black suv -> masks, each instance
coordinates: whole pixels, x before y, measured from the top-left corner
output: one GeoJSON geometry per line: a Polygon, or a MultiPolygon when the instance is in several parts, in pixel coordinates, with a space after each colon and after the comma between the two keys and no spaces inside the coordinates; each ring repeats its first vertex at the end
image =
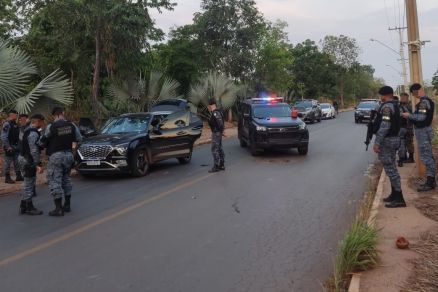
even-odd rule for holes
{"type": "Polygon", "coordinates": [[[252,155],[257,155],[259,151],[268,148],[298,148],[299,154],[304,155],[308,154],[309,133],[305,123],[299,118],[292,118],[290,106],[286,103],[282,103],[282,99],[249,99],[241,104],[238,123],[238,138],[242,147],[249,146],[252,155]]]}
{"type": "Polygon", "coordinates": [[[79,173],[85,176],[92,176],[97,174],[116,173],[128,173],[137,177],[146,175],[151,164],[171,158],[177,158],[181,164],[190,163],[194,142],[201,136],[203,125],[202,121],[194,114],[189,111],[183,110],[175,112],[160,112],[125,114],[108,121],[97,136],[86,138],[80,145],[76,154],[76,168],[79,173]]]}
{"type": "Polygon", "coordinates": [[[301,119],[307,122],[313,123],[316,121],[321,122],[322,116],[322,110],[317,100],[304,100],[297,102],[294,107],[298,112],[301,119]]]}
{"type": "Polygon", "coordinates": [[[355,123],[361,123],[365,120],[369,121],[371,117],[371,113],[373,110],[377,110],[379,106],[379,102],[371,100],[366,100],[368,101],[361,101],[355,108],[355,112],[354,116],[355,120],[355,123]]]}

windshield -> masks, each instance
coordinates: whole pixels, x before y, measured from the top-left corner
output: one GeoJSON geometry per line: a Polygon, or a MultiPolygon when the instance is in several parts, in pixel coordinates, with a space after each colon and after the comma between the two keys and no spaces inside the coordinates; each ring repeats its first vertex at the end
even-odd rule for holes
{"type": "Polygon", "coordinates": [[[330,104],[322,104],[320,105],[322,109],[329,109],[330,108],[330,104]]]}
{"type": "Polygon", "coordinates": [[[374,109],[376,108],[378,104],[374,102],[363,102],[358,105],[358,108],[363,109],[374,109]]]}
{"type": "Polygon", "coordinates": [[[148,127],[150,119],[150,116],[137,116],[135,117],[125,117],[115,118],[108,123],[102,130],[102,134],[111,134],[132,133],[137,133],[146,131],[148,127]]]}
{"type": "Polygon", "coordinates": [[[300,102],[296,104],[296,108],[297,107],[312,108],[312,102],[300,102]]]}
{"type": "Polygon", "coordinates": [[[260,106],[254,107],[253,111],[255,119],[256,118],[279,117],[290,117],[291,115],[291,110],[289,106],[285,105],[280,105],[276,106],[260,106]]]}

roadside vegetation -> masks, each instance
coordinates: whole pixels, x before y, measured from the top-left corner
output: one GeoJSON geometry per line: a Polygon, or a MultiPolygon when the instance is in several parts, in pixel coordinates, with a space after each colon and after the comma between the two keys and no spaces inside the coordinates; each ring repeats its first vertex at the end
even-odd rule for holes
{"type": "MultiPolygon", "coordinates": [[[[280,20],[272,22],[266,19],[253,0],[227,0],[223,1],[199,0],[200,8],[189,24],[171,28],[168,34],[163,33],[169,28],[158,27],[149,13],[156,10],[169,15],[178,3],[170,0],[154,1],[136,1],[116,0],[94,1],[5,0],[0,7],[0,39],[26,53],[38,69],[27,82],[28,87],[37,86],[39,81],[62,81],[64,74],[72,90],[70,100],[64,99],[65,95],[57,95],[58,100],[70,106],[69,111],[78,116],[91,116],[99,119],[130,111],[146,111],[158,100],[170,97],[182,97],[193,101],[200,113],[204,113],[205,96],[222,92],[210,90],[225,80],[224,89],[231,89],[218,98],[220,104],[227,109],[231,120],[239,99],[248,97],[261,90],[272,91],[284,97],[290,102],[303,98],[313,98],[329,101],[337,100],[339,104],[352,105],[360,98],[375,97],[377,90],[383,81],[374,78],[372,66],[359,63],[360,49],[355,39],[348,36],[327,36],[321,40],[309,40],[293,45],[288,38],[288,24],[280,20]],[[212,75],[217,82],[211,82],[212,75]]],[[[3,111],[15,106],[22,112],[35,112],[36,99],[29,98],[22,90],[12,99],[0,90],[0,100],[8,100],[2,104],[3,111]]],[[[4,65],[0,69],[0,85],[4,83],[4,65]]],[[[54,83],[59,89],[68,86],[54,83]]]]}
{"type": "Polygon", "coordinates": [[[335,260],[334,274],[327,282],[324,289],[329,292],[342,292],[347,291],[352,274],[359,272],[368,270],[372,268],[376,265],[378,258],[378,252],[377,248],[378,240],[378,230],[374,225],[370,223],[370,215],[381,170],[381,166],[374,166],[371,171],[369,178],[368,190],[364,193],[364,197],[360,204],[356,217],[340,242],[335,260]]]}

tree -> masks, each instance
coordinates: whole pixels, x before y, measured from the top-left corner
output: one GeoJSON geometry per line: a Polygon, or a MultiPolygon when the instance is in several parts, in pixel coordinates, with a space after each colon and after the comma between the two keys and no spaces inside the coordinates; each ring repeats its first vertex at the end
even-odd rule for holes
{"type": "Polygon", "coordinates": [[[202,0],[201,4],[202,12],[195,15],[194,24],[197,29],[198,39],[203,49],[203,57],[206,61],[207,69],[219,72],[236,80],[243,82],[247,81],[254,70],[254,61],[256,57],[259,41],[264,29],[264,20],[257,8],[254,0],[202,0]]]}
{"type": "Polygon", "coordinates": [[[291,85],[292,90],[299,93],[300,97],[317,98],[323,95],[329,95],[336,82],[335,76],[336,66],[328,54],[320,52],[314,41],[307,40],[302,43],[296,45],[292,50],[293,62],[292,67],[292,71],[294,75],[294,81],[291,85]]]}
{"type": "Polygon", "coordinates": [[[54,58],[61,58],[71,75],[75,74],[75,69],[79,71],[75,76],[85,76],[86,80],[80,80],[82,84],[91,84],[91,90],[88,90],[92,111],[97,114],[101,108],[99,99],[102,95],[102,88],[103,78],[112,78],[121,75],[135,74],[138,68],[138,61],[143,53],[148,47],[148,40],[159,40],[163,34],[161,30],[157,29],[149,15],[149,9],[172,9],[174,5],[170,0],[145,0],[141,1],[115,0],[92,0],[70,1],[66,0],[50,1],[21,0],[24,8],[23,13],[31,18],[28,48],[36,48],[42,51],[38,54],[44,64],[48,61],[44,59],[48,55],[54,58]],[[92,71],[92,77],[90,81],[90,71],[92,71]],[[74,68],[80,63],[80,68],[74,68]]]}
{"type": "Polygon", "coordinates": [[[258,86],[265,88],[269,90],[283,93],[288,91],[293,79],[291,69],[293,62],[293,56],[291,52],[292,47],[289,43],[285,29],[288,26],[286,22],[278,21],[275,23],[267,23],[265,32],[260,40],[260,43],[256,59],[254,79],[258,86]]]}
{"type": "Polygon", "coordinates": [[[159,101],[171,98],[179,98],[178,93],[179,83],[171,78],[165,77],[163,73],[159,72],[151,72],[144,76],[140,75],[138,79],[134,80],[126,80],[120,85],[113,84],[109,86],[108,94],[111,99],[106,102],[107,108],[112,114],[117,113],[122,113],[127,111],[132,112],[137,112],[148,111],[159,101]]]}
{"type": "Polygon", "coordinates": [[[432,83],[434,90],[437,90],[438,92],[438,69],[437,71],[434,75],[432,79],[432,83]]]}
{"type": "Polygon", "coordinates": [[[19,22],[19,20],[17,16],[17,8],[12,0],[0,0],[0,39],[5,39],[13,35],[13,31],[18,28],[19,22]]]}
{"type": "Polygon", "coordinates": [[[326,36],[321,42],[322,47],[323,51],[331,56],[335,64],[338,65],[339,89],[341,105],[344,106],[344,98],[345,76],[348,70],[357,62],[360,51],[355,39],[343,35],[338,36],[326,36]]]}
{"type": "Polygon", "coordinates": [[[30,113],[35,104],[43,99],[48,98],[56,102],[61,103],[66,105],[71,104],[73,91],[69,81],[65,79],[62,73],[58,70],[56,70],[41,80],[35,87],[31,88],[31,78],[37,75],[38,71],[35,65],[29,56],[21,50],[10,45],[5,41],[0,40],[0,64],[3,64],[0,68],[0,105],[2,109],[9,108],[15,108],[21,113],[30,113]]]}
{"type": "Polygon", "coordinates": [[[218,107],[226,111],[230,110],[235,105],[240,87],[235,84],[232,80],[216,72],[210,72],[202,78],[199,83],[192,86],[189,98],[190,102],[200,109],[199,113],[208,119],[209,115],[207,108],[210,98],[215,98],[218,107]]]}

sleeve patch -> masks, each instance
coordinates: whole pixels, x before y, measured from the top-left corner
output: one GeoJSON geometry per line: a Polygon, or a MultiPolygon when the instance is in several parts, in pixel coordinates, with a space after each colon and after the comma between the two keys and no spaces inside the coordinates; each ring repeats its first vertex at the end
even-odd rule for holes
{"type": "Polygon", "coordinates": [[[382,120],[386,121],[390,121],[392,113],[391,109],[388,107],[386,107],[382,109],[382,120]]]}

